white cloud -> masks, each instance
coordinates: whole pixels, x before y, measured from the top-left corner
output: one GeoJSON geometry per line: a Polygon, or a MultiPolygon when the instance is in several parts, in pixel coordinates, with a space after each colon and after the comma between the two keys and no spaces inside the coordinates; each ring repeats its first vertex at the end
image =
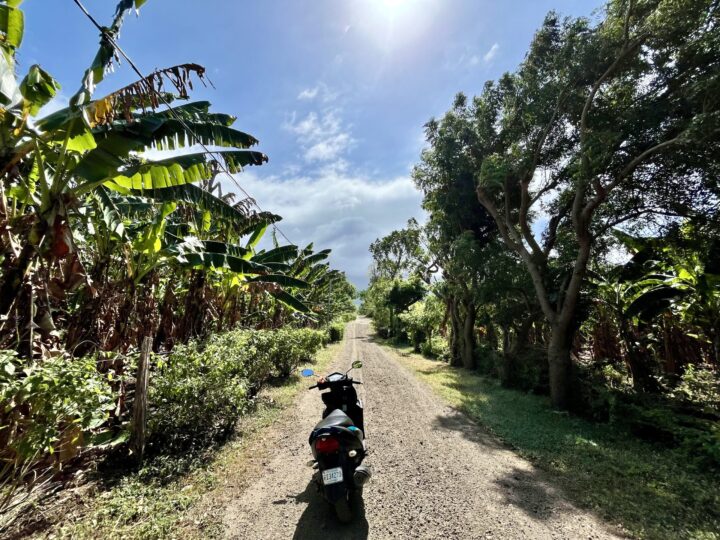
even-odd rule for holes
{"type": "Polygon", "coordinates": [[[311,100],[318,96],[319,91],[319,87],[315,87],[313,88],[308,88],[301,91],[297,98],[299,100],[311,100]]]}
{"type": "Polygon", "coordinates": [[[480,52],[473,48],[467,46],[451,48],[446,51],[446,55],[445,68],[452,71],[459,70],[466,70],[476,68],[482,64],[489,65],[494,59],[499,51],[500,47],[499,43],[495,43],[484,53],[480,52]]]}
{"type": "Polygon", "coordinates": [[[327,110],[321,113],[311,112],[301,119],[297,119],[297,114],[293,113],[291,120],[284,125],[285,129],[297,135],[298,143],[303,150],[305,162],[326,162],[340,159],[351,147],[355,142],[351,135],[349,128],[343,124],[339,110],[327,110]]]}
{"type": "Polygon", "coordinates": [[[305,88],[298,94],[297,99],[301,101],[312,101],[317,99],[324,103],[330,103],[338,99],[339,95],[338,93],[333,91],[323,82],[319,82],[313,87],[305,88]]]}
{"type": "Polygon", "coordinates": [[[498,43],[494,43],[491,48],[487,51],[483,57],[484,63],[488,63],[492,61],[496,55],[499,49],[499,45],[498,43]]]}
{"type": "MultiPolygon", "coordinates": [[[[308,176],[266,177],[261,170],[247,170],[237,177],[238,181],[257,201],[262,208],[284,216],[279,226],[290,240],[302,246],[314,241],[316,249],[332,248],[333,252],[331,258],[332,267],[345,271],[350,279],[359,287],[366,287],[371,259],[368,250],[369,244],[377,238],[404,226],[410,217],[415,217],[422,221],[424,216],[420,206],[422,196],[415,188],[410,178],[406,177],[375,179],[351,172],[325,169],[308,176]]],[[[233,183],[226,179],[223,191],[235,191],[233,183]]]]}

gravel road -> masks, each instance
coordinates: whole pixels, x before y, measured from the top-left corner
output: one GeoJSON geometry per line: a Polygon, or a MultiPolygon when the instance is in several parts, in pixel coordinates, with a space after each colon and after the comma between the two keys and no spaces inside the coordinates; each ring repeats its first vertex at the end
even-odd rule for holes
{"type": "Polygon", "coordinates": [[[306,392],[297,399],[296,407],[274,425],[264,442],[275,447],[271,457],[264,462],[262,471],[227,507],[224,516],[225,533],[228,538],[322,540],[349,539],[452,539],[559,538],[576,539],[617,538],[610,528],[591,515],[573,507],[552,484],[551,479],[505,447],[464,416],[441,402],[428,387],[371,341],[369,321],[361,319],[347,326],[344,348],[331,367],[340,371],[359,358],[365,365],[354,377],[364,383],[359,392],[365,406],[365,422],[370,453],[365,462],[373,468],[373,478],[365,489],[364,502],[351,525],[340,525],[311,482],[312,470],[307,464],[311,457],[307,439],[312,427],[320,419],[322,404],[317,391],[306,392]]]}

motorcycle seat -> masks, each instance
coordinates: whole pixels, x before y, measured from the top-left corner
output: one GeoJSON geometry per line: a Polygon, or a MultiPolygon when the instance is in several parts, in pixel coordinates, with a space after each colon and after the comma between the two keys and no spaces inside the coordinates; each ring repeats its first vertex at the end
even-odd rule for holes
{"type": "Polygon", "coordinates": [[[319,430],[324,428],[337,427],[349,427],[354,425],[349,416],[339,409],[336,409],[330,413],[327,417],[322,420],[315,426],[315,430],[319,430]]]}

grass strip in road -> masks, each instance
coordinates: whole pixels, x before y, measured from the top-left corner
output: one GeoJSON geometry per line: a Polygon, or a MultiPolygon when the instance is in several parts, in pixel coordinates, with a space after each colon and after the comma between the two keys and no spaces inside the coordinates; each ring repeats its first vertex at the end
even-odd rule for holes
{"type": "MultiPolygon", "coordinates": [[[[262,390],[251,413],[241,419],[234,437],[222,446],[213,450],[194,462],[187,472],[178,476],[172,469],[188,467],[179,456],[166,456],[155,459],[138,472],[123,477],[112,487],[99,489],[95,492],[88,490],[74,506],[74,510],[50,531],[43,532],[42,537],[82,539],[111,539],[214,538],[222,534],[222,517],[205,509],[207,500],[219,505],[238,493],[250,460],[260,457],[254,452],[266,429],[274,423],[283,411],[293,404],[298,394],[308,386],[308,381],[295,374],[288,379],[262,390]]],[[[344,341],[329,346],[318,352],[312,368],[322,374],[344,347],[344,341]]]]}
{"type": "Polygon", "coordinates": [[[549,473],[549,478],[559,486],[570,500],[580,507],[590,509],[608,522],[618,525],[636,538],[715,540],[720,539],[720,477],[708,471],[699,470],[678,452],[642,441],[608,424],[596,424],[551,409],[546,398],[503,388],[495,381],[468,370],[452,368],[444,363],[427,359],[411,352],[411,348],[384,345],[385,349],[430,386],[447,403],[466,414],[513,448],[518,453],[549,473]]]}

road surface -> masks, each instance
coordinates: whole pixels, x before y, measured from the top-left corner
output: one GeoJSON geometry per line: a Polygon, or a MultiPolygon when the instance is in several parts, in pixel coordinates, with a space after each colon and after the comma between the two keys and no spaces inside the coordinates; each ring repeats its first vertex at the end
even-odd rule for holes
{"type": "Polygon", "coordinates": [[[593,516],[572,506],[552,484],[552,479],[518,456],[464,416],[446,405],[424,384],[373,341],[369,321],[360,319],[347,326],[343,352],[333,361],[332,370],[346,370],[353,360],[362,360],[365,366],[353,376],[364,383],[359,392],[365,406],[365,422],[370,453],[365,462],[373,468],[373,478],[365,489],[364,502],[351,525],[340,525],[311,482],[312,470],[307,464],[311,457],[307,441],[309,433],[321,416],[322,404],[318,391],[305,392],[296,400],[296,406],[271,428],[263,443],[275,449],[263,464],[262,470],[228,506],[223,516],[225,533],[228,538],[322,540],[351,539],[549,539],[553,538],[580,539],[616,538],[610,529],[593,516]]]}

